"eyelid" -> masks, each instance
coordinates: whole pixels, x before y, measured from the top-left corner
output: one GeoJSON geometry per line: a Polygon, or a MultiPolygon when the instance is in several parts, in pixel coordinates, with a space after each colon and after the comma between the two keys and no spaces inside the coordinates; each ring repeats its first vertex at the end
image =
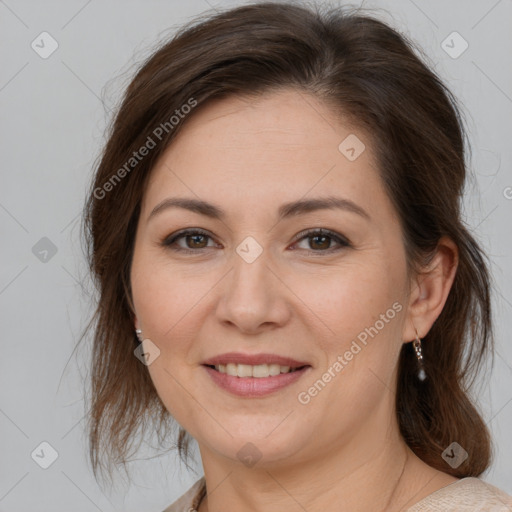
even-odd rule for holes
{"type": "MultiPolygon", "coordinates": [[[[327,236],[338,243],[338,247],[321,250],[310,250],[304,249],[308,254],[315,255],[330,254],[348,247],[352,247],[350,240],[343,235],[334,231],[324,228],[308,228],[303,230],[294,236],[293,245],[311,236],[327,236]]],[[[210,249],[213,247],[208,247],[196,249],[189,249],[176,246],[172,247],[179,239],[194,235],[202,235],[214,241],[216,240],[209,232],[201,228],[185,228],[165,237],[159,245],[177,252],[188,253],[201,253],[206,249],[210,249]]]]}
{"type": "Polygon", "coordinates": [[[166,248],[180,252],[186,252],[195,253],[199,252],[205,249],[192,249],[177,247],[172,247],[178,240],[187,236],[198,235],[202,235],[214,240],[213,236],[205,230],[200,228],[185,228],[165,237],[160,244],[166,248]]]}
{"type": "MultiPolygon", "coordinates": [[[[342,245],[351,246],[351,242],[343,235],[334,231],[330,230],[326,228],[308,228],[298,233],[294,238],[294,243],[308,236],[317,235],[326,235],[333,239],[338,241],[342,245]]],[[[313,251],[316,252],[327,252],[325,251],[313,251]]]]}

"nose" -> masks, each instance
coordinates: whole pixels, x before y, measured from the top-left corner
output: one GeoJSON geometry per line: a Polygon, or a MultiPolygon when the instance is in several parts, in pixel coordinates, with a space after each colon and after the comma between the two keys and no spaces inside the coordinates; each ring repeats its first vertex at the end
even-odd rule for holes
{"type": "Polygon", "coordinates": [[[265,250],[253,261],[245,259],[236,252],[232,258],[233,268],[225,277],[219,289],[221,295],[216,310],[217,319],[227,326],[235,327],[241,332],[248,334],[254,334],[286,325],[290,318],[291,303],[290,299],[293,295],[284,280],[270,260],[269,251],[265,250]]]}

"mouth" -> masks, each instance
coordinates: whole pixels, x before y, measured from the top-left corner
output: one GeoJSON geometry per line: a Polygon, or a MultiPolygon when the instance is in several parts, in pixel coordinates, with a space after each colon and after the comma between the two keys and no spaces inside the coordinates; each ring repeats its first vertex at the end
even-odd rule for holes
{"type": "Polygon", "coordinates": [[[238,353],[229,353],[207,360],[202,365],[214,383],[222,389],[235,396],[250,398],[262,397],[276,392],[296,382],[305,374],[312,370],[312,365],[289,358],[270,354],[251,355],[238,353]]]}
{"type": "Polygon", "coordinates": [[[264,363],[252,365],[248,364],[232,363],[220,364],[203,364],[202,366],[206,371],[212,382],[222,390],[227,392],[231,395],[244,398],[261,398],[265,396],[274,394],[298,381],[307,373],[313,369],[311,365],[307,364],[301,364],[294,366],[275,363],[264,363]]]}
{"type": "Polygon", "coordinates": [[[274,377],[283,374],[287,374],[299,371],[309,366],[310,365],[304,365],[293,367],[286,365],[281,365],[276,363],[270,364],[265,364],[253,365],[229,363],[228,364],[210,365],[204,365],[222,374],[225,374],[233,377],[246,378],[263,378],[274,377]]]}

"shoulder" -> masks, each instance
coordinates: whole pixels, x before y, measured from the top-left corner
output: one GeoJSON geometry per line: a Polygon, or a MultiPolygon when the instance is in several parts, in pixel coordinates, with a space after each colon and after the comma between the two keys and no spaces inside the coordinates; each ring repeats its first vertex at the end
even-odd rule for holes
{"type": "Polygon", "coordinates": [[[432,512],[441,511],[445,512],[466,511],[476,512],[480,511],[491,512],[512,512],[512,497],[496,487],[478,478],[468,477],[460,480],[438,490],[420,501],[407,510],[407,512],[432,512]]]}
{"type": "Polygon", "coordinates": [[[197,481],[177,500],[166,508],[163,512],[191,512],[196,511],[199,504],[204,495],[206,490],[204,477],[203,477],[197,481]]]}

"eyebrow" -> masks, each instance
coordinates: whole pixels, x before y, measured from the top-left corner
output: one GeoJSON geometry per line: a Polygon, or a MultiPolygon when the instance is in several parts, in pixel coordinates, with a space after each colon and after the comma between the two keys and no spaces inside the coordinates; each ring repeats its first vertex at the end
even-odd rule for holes
{"type": "MultiPolygon", "coordinates": [[[[339,197],[330,196],[325,198],[304,199],[282,204],[278,210],[278,219],[283,220],[297,215],[301,215],[320,210],[326,210],[339,209],[354,213],[359,215],[367,220],[371,220],[370,215],[360,206],[348,199],[339,197]]],[[[182,208],[208,217],[213,219],[222,220],[226,218],[226,213],[221,207],[205,201],[191,198],[167,198],[154,207],[147,219],[148,221],[159,213],[170,208],[182,208]]]]}

